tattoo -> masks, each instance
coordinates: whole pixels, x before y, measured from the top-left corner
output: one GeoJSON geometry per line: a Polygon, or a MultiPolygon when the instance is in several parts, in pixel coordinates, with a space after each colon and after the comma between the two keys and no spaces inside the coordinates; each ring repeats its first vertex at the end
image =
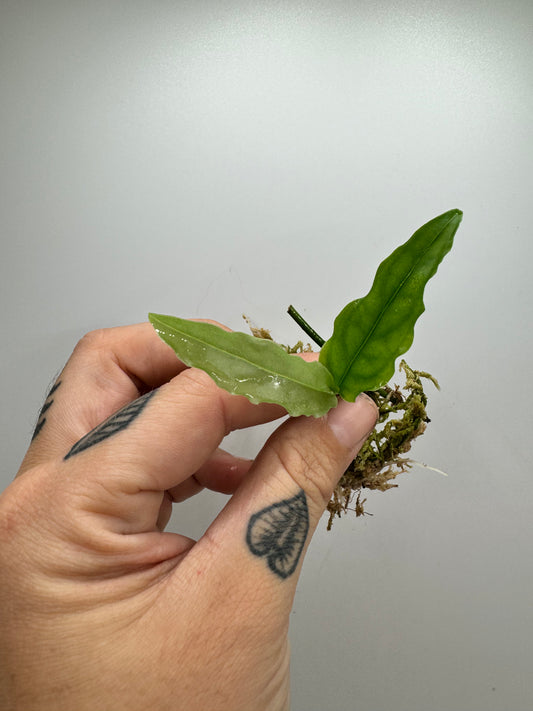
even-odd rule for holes
{"type": "Polygon", "coordinates": [[[137,418],[146,405],[149,399],[157,392],[155,390],[147,393],[122,408],[79,440],[64,457],[65,460],[127,428],[133,420],[137,418]]]}
{"type": "Polygon", "coordinates": [[[50,408],[54,401],[52,395],[54,394],[61,384],[60,380],[53,385],[46,398],[43,406],[39,414],[37,424],[34,431],[31,442],[33,441],[41,431],[44,426],[46,422],[45,414],[50,408]]]}
{"type": "Polygon", "coordinates": [[[283,579],[287,578],[295,571],[305,543],[309,527],[309,516],[305,494],[302,489],[296,496],[265,508],[252,516],[248,524],[246,539],[247,545],[252,553],[260,557],[265,557],[270,570],[283,579]]]}

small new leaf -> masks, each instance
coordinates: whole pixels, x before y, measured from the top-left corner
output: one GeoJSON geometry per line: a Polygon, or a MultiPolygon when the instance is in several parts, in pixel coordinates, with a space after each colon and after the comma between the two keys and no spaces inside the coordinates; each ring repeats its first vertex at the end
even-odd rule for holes
{"type": "Polygon", "coordinates": [[[229,332],[211,324],[151,313],[149,319],[161,338],[173,348],[179,358],[187,365],[201,369],[208,373],[219,386],[234,394],[245,396],[254,403],[265,402],[276,403],[284,407],[291,416],[308,415],[319,417],[336,405],[337,401],[333,386],[333,379],[327,368],[318,362],[307,362],[295,355],[290,355],[276,343],[239,332],[229,332]]]}
{"type": "Polygon", "coordinates": [[[387,383],[394,373],[396,358],[408,350],[414,338],[414,326],[418,318],[424,312],[423,294],[426,283],[435,274],[440,263],[453,245],[453,239],[462,218],[461,210],[451,210],[435,218],[418,229],[408,241],[399,247],[379,265],[370,293],[348,304],[336,318],[332,337],[325,343],[320,353],[320,361],[333,375],[336,391],[346,400],[353,401],[360,392],[375,390],[387,383]]]}

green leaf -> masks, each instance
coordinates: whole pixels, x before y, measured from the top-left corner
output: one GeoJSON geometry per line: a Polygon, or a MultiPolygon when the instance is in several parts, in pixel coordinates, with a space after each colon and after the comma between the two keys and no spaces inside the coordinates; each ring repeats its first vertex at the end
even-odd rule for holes
{"type": "Polygon", "coordinates": [[[320,353],[320,361],[333,375],[337,391],[346,400],[353,401],[360,392],[377,389],[389,381],[394,372],[396,358],[408,350],[414,338],[414,326],[418,317],[424,312],[423,294],[426,283],[436,272],[439,264],[452,247],[454,237],[462,218],[461,210],[452,210],[435,218],[417,230],[407,242],[398,248],[379,266],[370,292],[364,297],[348,304],[336,318],[332,337],[325,343],[320,353]]]}
{"type": "Polygon", "coordinates": [[[219,386],[234,394],[245,396],[254,403],[267,402],[281,404],[291,416],[306,415],[321,416],[338,403],[333,388],[333,380],[327,369],[318,362],[307,362],[297,356],[289,355],[283,348],[271,341],[258,338],[239,332],[228,332],[215,325],[150,313],[149,319],[161,338],[172,347],[180,359],[187,365],[201,369],[208,373],[219,386]]]}

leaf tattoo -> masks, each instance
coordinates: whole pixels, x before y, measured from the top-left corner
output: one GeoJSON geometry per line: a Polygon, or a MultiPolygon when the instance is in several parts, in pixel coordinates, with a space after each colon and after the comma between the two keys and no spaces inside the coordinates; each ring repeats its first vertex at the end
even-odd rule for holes
{"type": "Polygon", "coordinates": [[[248,524],[246,539],[247,545],[253,554],[260,557],[265,557],[270,570],[282,579],[289,577],[296,569],[306,540],[309,527],[309,516],[305,494],[303,490],[293,497],[267,507],[252,516],[248,524]]]}
{"type": "Polygon", "coordinates": [[[54,385],[49,392],[41,409],[38,418],[37,424],[31,439],[32,443],[38,435],[40,433],[46,422],[45,414],[50,408],[54,401],[52,395],[54,394],[61,384],[61,379],[54,384],[54,385]]]}
{"type": "Polygon", "coordinates": [[[64,457],[65,460],[127,428],[133,420],[137,418],[156,391],[155,390],[147,393],[122,408],[79,440],[64,457]]]}

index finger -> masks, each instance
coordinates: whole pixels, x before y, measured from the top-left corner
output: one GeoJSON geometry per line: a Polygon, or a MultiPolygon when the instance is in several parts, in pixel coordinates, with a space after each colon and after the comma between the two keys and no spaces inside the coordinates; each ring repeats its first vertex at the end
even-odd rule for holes
{"type": "Polygon", "coordinates": [[[21,467],[22,471],[43,461],[64,454],[74,442],[122,407],[143,394],[167,382],[186,368],[169,347],[162,341],[149,322],[140,324],[95,330],[88,333],[79,341],[67,363],[61,372],[44,403],[30,447],[21,467]]]}

